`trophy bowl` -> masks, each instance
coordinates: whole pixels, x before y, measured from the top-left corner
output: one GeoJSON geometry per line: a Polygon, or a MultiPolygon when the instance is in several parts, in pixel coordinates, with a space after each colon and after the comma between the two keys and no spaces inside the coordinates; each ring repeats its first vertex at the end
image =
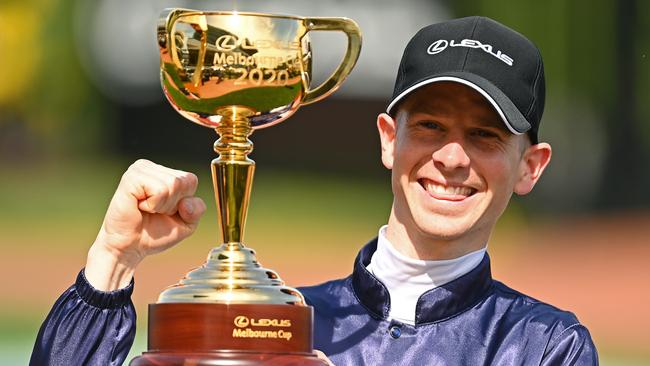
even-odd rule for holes
{"type": "Polygon", "coordinates": [[[158,41],[161,57],[161,79],[166,97],[178,112],[193,122],[212,128],[218,127],[224,118],[242,116],[248,118],[252,129],[264,128],[280,122],[294,113],[299,106],[315,102],[324,98],[335,91],[352,69],[359,55],[361,42],[360,33],[357,24],[347,18],[309,18],[281,15],[234,12],[203,12],[179,9],[168,9],[163,13],[158,26],[158,41]],[[348,47],[342,63],[326,81],[317,88],[310,89],[312,55],[308,32],[313,30],[342,31],[348,35],[348,47]]]}
{"type": "Polygon", "coordinates": [[[276,272],[262,267],[256,258],[254,251],[243,244],[243,236],[255,165],[248,155],[254,148],[248,137],[254,130],[271,126],[289,118],[300,106],[321,100],[336,90],[354,67],[361,49],[361,34],[355,22],[346,18],[312,18],[254,13],[166,9],[158,22],[157,37],[161,59],[161,82],[165,96],[177,112],[194,123],[214,129],[220,137],[213,146],[219,156],[212,161],[212,175],[223,241],[221,245],[211,250],[205,263],[187,274],[178,284],[169,287],[160,294],[157,304],[149,304],[148,351],[131,361],[130,366],[164,365],[324,365],[313,351],[312,321],[313,311],[299,291],[285,285],[276,272]],[[317,31],[343,31],[347,36],[347,51],[341,63],[329,78],[316,88],[310,87],[312,55],[308,32],[317,31]]]}

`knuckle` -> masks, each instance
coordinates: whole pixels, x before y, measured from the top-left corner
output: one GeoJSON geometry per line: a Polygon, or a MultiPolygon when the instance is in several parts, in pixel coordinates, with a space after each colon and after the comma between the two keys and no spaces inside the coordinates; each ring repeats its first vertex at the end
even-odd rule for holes
{"type": "Polygon", "coordinates": [[[141,158],[141,159],[136,160],[131,166],[132,167],[143,167],[152,164],[152,162],[146,159],[141,158]]]}
{"type": "Polygon", "coordinates": [[[173,191],[176,191],[182,189],[184,184],[183,179],[182,179],[179,177],[173,177],[171,181],[171,187],[173,191]]]}
{"type": "Polygon", "coordinates": [[[181,178],[183,182],[183,186],[182,188],[189,190],[195,190],[198,185],[198,177],[194,174],[189,172],[184,174],[181,178]]]}
{"type": "Polygon", "coordinates": [[[151,163],[149,160],[143,159],[138,159],[129,166],[123,175],[124,176],[128,176],[137,172],[141,170],[151,163]]]}
{"type": "Polygon", "coordinates": [[[188,182],[191,186],[196,186],[198,183],[198,177],[193,173],[188,172],[186,176],[186,178],[188,182]]]}

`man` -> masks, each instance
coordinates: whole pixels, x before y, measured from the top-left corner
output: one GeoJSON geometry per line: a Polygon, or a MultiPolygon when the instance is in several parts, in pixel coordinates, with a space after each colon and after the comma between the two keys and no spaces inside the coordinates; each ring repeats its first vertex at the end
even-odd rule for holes
{"type": "MultiPolygon", "coordinates": [[[[572,314],[530,298],[492,279],[486,250],[490,234],[513,193],[521,195],[531,192],[552,157],[550,145],[538,142],[537,134],[545,97],[542,59],[536,47],[521,35],[492,20],[477,16],[427,26],[417,33],[405,48],[392,99],[385,114],[377,116],[383,164],[392,171],[393,204],[387,225],[381,228],[377,237],[359,251],[351,277],[300,290],[315,310],[315,344],[337,365],[565,365],[597,365],[597,353],[587,330],[572,314]]],[[[98,238],[90,249],[86,269],[81,272],[75,285],[58,301],[39,333],[32,360],[33,364],[57,363],[56,360],[120,364],[132,342],[135,313],[129,299],[135,266],[147,255],[167,248],[191,233],[206,205],[192,196],[197,185],[195,176],[141,161],[133,165],[125,174],[112,201],[98,238]],[[87,329],[91,335],[79,337],[87,329]]]]}

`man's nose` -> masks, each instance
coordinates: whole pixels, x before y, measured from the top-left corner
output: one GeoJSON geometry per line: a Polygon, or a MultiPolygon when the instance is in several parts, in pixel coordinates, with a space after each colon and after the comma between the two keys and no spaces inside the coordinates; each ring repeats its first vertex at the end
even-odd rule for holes
{"type": "Polygon", "coordinates": [[[470,159],[462,145],[457,142],[447,142],[433,153],[432,156],[434,163],[443,167],[444,169],[451,170],[458,168],[464,168],[468,167],[470,163],[470,159]]]}

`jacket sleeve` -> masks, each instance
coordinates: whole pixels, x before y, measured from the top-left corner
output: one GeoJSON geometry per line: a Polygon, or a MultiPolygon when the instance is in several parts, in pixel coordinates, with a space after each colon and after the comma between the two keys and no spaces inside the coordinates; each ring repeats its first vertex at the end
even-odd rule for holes
{"type": "Polygon", "coordinates": [[[565,329],[550,342],[544,355],[542,360],[541,365],[546,366],[573,365],[571,366],[590,366],[599,364],[596,348],[586,327],[578,323],[571,326],[565,329]]]}
{"type": "Polygon", "coordinates": [[[87,282],[83,270],[78,274],[75,284],[65,291],[56,302],[39,330],[30,361],[30,366],[57,365],[122,365],[133,343],[135,335],[136,314],[131,298],[134,281],[125,288],[110,292],[103,292],[95,289],[87,282]]]}

